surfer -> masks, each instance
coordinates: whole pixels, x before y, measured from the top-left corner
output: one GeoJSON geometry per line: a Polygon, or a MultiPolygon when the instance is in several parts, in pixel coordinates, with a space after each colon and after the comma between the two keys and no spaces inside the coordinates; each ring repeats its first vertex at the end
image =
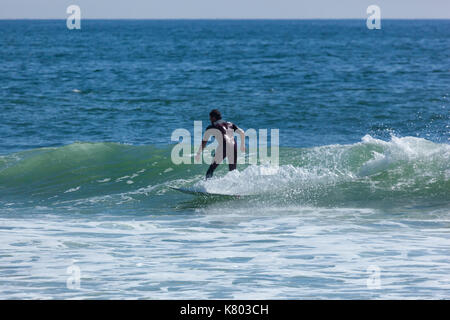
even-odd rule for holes
{"type": "Polygon", "coordinates": [[[244,154],[245,150],[245,135],[243,130],[232,123],[223,120],[220,111],[215,109],[209,113],[211,124],[206,129],[201,145],[195,157],[198,162],[202,152],[206,145],[208,140],[212,135],[218,141],[219,145],[215,151],[215,156],[206,174],[206,179],[211,178],[214,171],[222,161],[226,158],[228,159],[229,171],[235,170],[237,165],[237,144],[233,134],[236,132],[240,135],[241,141],[240,149],[244,154]]]}

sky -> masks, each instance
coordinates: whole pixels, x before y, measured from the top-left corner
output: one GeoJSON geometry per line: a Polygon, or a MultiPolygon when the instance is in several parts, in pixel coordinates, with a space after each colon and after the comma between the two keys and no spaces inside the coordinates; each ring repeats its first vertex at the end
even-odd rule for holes
{"type": "Polygon", "coordinates": [[[308,0],[170,0],[0,0],[0,19],[67,19],[66,10],[69,5],[75,4],[81,8],[81,18],[90,19],[226,19],[345,19],[349,18],[364,19],[368,17],[366,10],[369,5],[378,5],[381,10],[381,18],[416,19],[450,19],[450,0],[308,0]]]}

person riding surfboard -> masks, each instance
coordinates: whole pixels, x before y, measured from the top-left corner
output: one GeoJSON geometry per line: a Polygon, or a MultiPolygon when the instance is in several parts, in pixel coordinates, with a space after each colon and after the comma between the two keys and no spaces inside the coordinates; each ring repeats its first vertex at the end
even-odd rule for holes
{"type": "Polygon", "coordinates": [[[226,158],[228,159],[229,171],[235,170],[237,165],[237,144],[234,136],[234,132],[239,133],[241,140],[240,150],[244,153],[245,151],[245,135],[243,130],[234,124],[223,120],[220,111],[215,109],[209,113],[211,124],[206,129],[202,142],[195,157],[198,162],[202,152],[211,136],[214,136],[217,141],[218,141],[219,145],[215,151],[215,156],[206,174],[206,180],[212,177],[215,170],[222,161],[226,158]]]}

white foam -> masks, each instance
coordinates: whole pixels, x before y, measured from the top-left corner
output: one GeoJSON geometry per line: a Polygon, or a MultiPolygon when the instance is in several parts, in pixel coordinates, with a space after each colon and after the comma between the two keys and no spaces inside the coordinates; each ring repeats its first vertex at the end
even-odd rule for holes
{"type": "Polygon", "coordinates": [[[278,192],[284,190],[288,190],[297,189],[302,186],[321,183],[329,183],[334,181],[339,176],[335,173],[330,171],[320,172],[308,168],[296,167],[290,165],[280,166],[275,169],[266,168],[256,165],[252,165],[241,171],[237,170],[232,171],[221,177],[217,177],[207,180],[200,181],[194,185],[194,190],[197,190],[212,193],[250,195],[278,192]],[[267,174],[268,170],[271,174],[267,174]]]}
{"type": "Polygon", "coordinates": [[[82,186],[77,186],[79,187],[69,189],[63,192],[65,193],[69,193],[78,191],[81,187],[82,186]]]}
{"type": "Polygon", "coordinates": [[[224,175],[216,174],[212,179],[200,181],[193,185],[194,190],[203,192],[236,195],[248,195],[277,194],[302,192],[315,189],[319,192],[318,188],[327,188],[334,185],[350,182],[362,182],[371,184],[374,190],[382,185],[385,190],[399,190],[407,188],[428,185],[437,181],[436,176],[444,176],[448,179],[450,168],[450,146],[443,144],[438,144],[421,138],[411,137],[398,137],[392,136],[390,141],[385,141],[366,135],[359,144],[326,146],[308,149],[301,154],[299,159],[290,160],[291,163],[300,162],[299,165],[283,165],[275,168],[258,165],[249,166],[243,170],[235,170],[224,175]],[[380,173],[384,174],[389,178],[374,179],[369,177],[380,173]]]}

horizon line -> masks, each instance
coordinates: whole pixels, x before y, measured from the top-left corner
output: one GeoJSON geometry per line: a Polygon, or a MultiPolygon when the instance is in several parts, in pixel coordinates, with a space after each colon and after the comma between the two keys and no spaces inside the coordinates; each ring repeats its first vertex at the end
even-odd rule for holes
{"type": "MultiPolygon", "coordinates": [[[[367,17],[362,17],[358,18],[81,18],[81,20],[156,20],[154,21],[161,20],[234,20],[238,21],[259,20],[269,20],[280,21],[284,20],[289,21],[312,20],[367,20],[367,17]]],[[[449,18],[399,18],[391,17],[389,18],[382,18],[382,20],[450,20],[450,16],[449,18]]],[[[67,16],[66,18],[0,18],[0,21],[9,20],[67,20],[67,16]]]]}

